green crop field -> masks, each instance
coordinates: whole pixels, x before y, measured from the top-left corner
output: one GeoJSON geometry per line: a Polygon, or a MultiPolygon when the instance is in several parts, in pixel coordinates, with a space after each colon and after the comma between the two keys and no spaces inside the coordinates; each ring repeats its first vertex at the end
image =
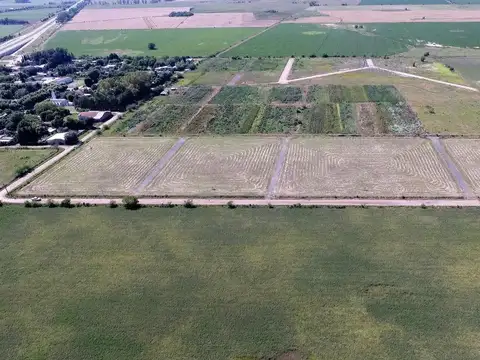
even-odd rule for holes
{"type": "Polygon", "coordinates": [[[469,47],[480,47],[480,39],[476,35],[480,30],[480,23],[456,23],[386,23],[362,24],[363,28],[355,29],[353,25],[346,24],[335,27],[312,24],[281,24],[223,54],[227,57],[236,56],[297,56],[321,56],[325,54],[329,56],[380,56],[407,51],[411,47],[423,46],[430,42],[444,46],[469,47]]]}
{"type": "Polygon", "coordinates": [[[57,152],[55,149],[41,149],[37,150],[23,149],[8,150],[4,149],[0,149],[0,188],[9,183],[16,177],[18,171],[23,168],[24,169],[28,167],[33,168],[57,152]]]}
{"type": "Polygon", "coordinates": [[[81,31],[60,31],[46,44],[47,48],[63,47],[77,55],[104,55],[114,52],[122,54],[135,55],[170,56],[208,56],[216,53],[262,30],[261,28],[203,28],[201,29],[173,29],[151,30],[103,30],[81,31]],[[147,46],[151,42],[157,45],[156,50],[149,50],[147,46]]]}
{"type": "Polygon", "coordinates": [[[323,133],[373,135],[389,134],[410,135],[417,135],[423,131],[418,117],[395,87],[388,85],[372,85],[354,86],[332,85],[323,86],[314,85],[305,87],[286,86],[282,87],[226,86],[221,88],[209,103],[205,105],[205,98],[213,89],[207,86],[197,86],[179,89],[176,93],[168,97],[158,97],[144,104],[136,112],[129,112],[106,133],[116,135],[193,134],[220,134],[293,133],[323,133]]]}
{"type": "Polygon", "coordinates": [[[480,356],[478,341],[480,330],[479,209],[369,209],[207,208],[141,209],[136,212],[102,207],[66,209],[33,209],[5,206],[0,209],[0,312],[0,358],[11,360],[38,359],[193,360],[330,359],[419,359],[477,360],[480,356]]]}
{"type": "Polygon", "coordinates": [[[6,36],[14,33],[19,31],[19,30],[23,28],[23,26],[21,25],[0,25],[0,37],[6,36]]]}

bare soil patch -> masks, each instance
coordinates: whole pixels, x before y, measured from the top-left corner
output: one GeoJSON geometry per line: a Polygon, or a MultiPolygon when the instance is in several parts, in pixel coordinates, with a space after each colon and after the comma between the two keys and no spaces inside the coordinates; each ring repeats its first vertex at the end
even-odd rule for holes
{"type": "Polygon", "coordinates": [[[413,9],[415,10],[389,12],[373,10],[365,10],[361,11],[355,10],[322,10],[322,16],[307,17],[285,22],[300,23],[326,24],[333,23],[389,23],[412,22],[473,22],[480,21],[480,9],[430,9],[426,10],[420,9],[413,9]]]}
{"type": "Polygon", "coordinates": [[[110,9],[84,9],[61,29],[66,30],[100,30],[123,29],[159,29],[182,28],[252,27],[268,27],[278,22],[275,20],[256,20],[254,13],[200,13],[190,17],[169,17],[170,12],[175,11],[189,11],[188,7],[181,7],[173,8],[136,8],[132,9],[128,8],[110,9]]]}

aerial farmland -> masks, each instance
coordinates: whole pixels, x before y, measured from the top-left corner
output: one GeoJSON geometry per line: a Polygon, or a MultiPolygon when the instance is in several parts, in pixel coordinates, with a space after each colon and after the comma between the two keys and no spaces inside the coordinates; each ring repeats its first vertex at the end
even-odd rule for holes
{"type": "MultiPolygon", "coordinates": [[[[23,58],[30,69],[1,70],[4,78],[17,80],[0,89],[0,144],[0,225],[0,359],[231,360],[400,360],[480,360],[480,276],[479,258],[480,170],[480,1],[414,0],[227,1],[223,0],[91,0],[32,43],[38,51],[23,58]],[[62,134],[78,131],[75,142],[12,145],[24,124],[10,114],[19,102],[22,119],[40,118],[44,123],[23,131],[62,134]],[[29,71],[56,79],[72,78],[67,83],[40,87],[30,99],[22,96],[29,71]],[[107,121],[94,120],[97,115],[109,114],[107,121]]],[[[21,10],[34,17],[46,9],[21,10]]],[[[11,67],[13,56],[2,59],[11,67]]]]}

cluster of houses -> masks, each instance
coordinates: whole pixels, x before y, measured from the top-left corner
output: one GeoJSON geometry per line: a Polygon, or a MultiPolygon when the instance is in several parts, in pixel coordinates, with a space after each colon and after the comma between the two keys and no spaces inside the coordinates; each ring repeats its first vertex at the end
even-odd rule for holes
{"type": "MultiPolygon", "coordinates": [[[[78,114],[78,119],[81,121],[86,122],[91,120],[94,123],[99,123],[104,122],[110,119],[114,115],[109,111],[89,111],[87,112],[82,112],[78,114]]],[[[65,137],[68,132],[57,132],[57,129],[53,128],[48,128],[49,137],[44,140],[48,145],[57,146],[65,144],[65,137]]],[[[84,131],[80,131],[78,133],[80,134],[84,131]]]]}

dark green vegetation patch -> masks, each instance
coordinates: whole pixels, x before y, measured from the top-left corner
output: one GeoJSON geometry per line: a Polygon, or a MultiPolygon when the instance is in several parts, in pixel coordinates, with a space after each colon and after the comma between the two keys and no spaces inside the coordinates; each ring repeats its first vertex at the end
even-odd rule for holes
{"type": "Polygon", "coordinates": [[[163,134],[216,134],[297,133],[381,135],[385,134],[418,135],[422,130],[421,122],[395,87],[388,85],[373,85],[357,86],[329,85],[325,86],[314,85],[305,87],[291,86],[258,87],[248,86],[225,86],[205,105],[206,99],[213,89],[207,86],[198,86],[187,88],[181,88],[168,97],[159,97],[143,105],[135,112],[127,113],[124,119],[117,123],[110,132],[116,134],[142,134],[146,135],[163,134]]]}
{"type": "Polygon", "coordinates": [[[126,210],[102,207],[69,209],[29,209],[3,206],[0,210],[0,293],[1,297],[0,358],[11,360],[38,359],[58,360],[103,359],[128,360],[174,360],[277,359],[288,350],[295,349],[307,359],[381,359],[385,360],[422,359],[477,360],[480,325],[480,291],[478,279],[480,212],[476,209],[268,209],[186,208],[126,210]]]}

